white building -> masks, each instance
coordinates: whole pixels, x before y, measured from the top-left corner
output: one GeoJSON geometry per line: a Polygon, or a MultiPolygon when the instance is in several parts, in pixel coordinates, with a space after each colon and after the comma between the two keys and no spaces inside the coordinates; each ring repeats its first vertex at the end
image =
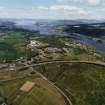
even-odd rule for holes
{"type": "Polygon", "coordinates": [[[42,43],[38,41],[32,40],[31,39],[30,45],[33,47],[38,47],[42,45],[42,43]]]}
{"type": "Polygon", "coordinates": [[[48,45],[48,44],[40,42],[41,41],[31,40],[30,42],[30,46],[33,47],[39,47],[43,46],[48,45]]]}

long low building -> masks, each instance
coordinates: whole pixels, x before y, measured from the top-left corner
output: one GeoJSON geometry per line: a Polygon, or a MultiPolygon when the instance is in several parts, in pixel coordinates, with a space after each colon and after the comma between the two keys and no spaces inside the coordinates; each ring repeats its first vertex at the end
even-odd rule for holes
{"type": "Polygon", "coordinates": [[[39,41],[33,40],[30,41],[30,46],[33,47],[39,47],[49,45],[47,43],[43,43],[39,41]]]}

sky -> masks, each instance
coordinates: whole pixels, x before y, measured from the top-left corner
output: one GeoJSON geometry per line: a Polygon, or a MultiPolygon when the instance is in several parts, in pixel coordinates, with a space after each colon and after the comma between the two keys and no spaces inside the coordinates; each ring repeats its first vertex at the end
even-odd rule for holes
{"type": "Polygon", "coordinates": [[[105,0],[0,0],[0,18],[21,18],[42,19],[56,19],[54,20],[63,19],[73,19],[96,19],[98,20],[105,19],[105,0]]]}

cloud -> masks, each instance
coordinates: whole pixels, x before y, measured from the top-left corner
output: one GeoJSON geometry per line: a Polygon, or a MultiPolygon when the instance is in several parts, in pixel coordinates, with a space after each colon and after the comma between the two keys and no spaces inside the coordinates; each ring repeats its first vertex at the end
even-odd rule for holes
{"type": "Polygon", "coordinates": [[[34,9],[41,10],[49,10],[49,8],[44,6],[38,6],[36,7],[32,7],[32,10],[36,10],[34,9]]]}
{"type": "Polygon", "coordinates": [[[74,3],[78,3],[86,5],[88,4],[89,5],[98,5],[104,1],[102,0],[57,0],[58,3],[64,4],[68,4],[69,2],[69,4],[74,3]]]}
{"type": "Polygon", "coordinates": [[[75,6],[65,5],[53,5],[46,7],[47,6],[42,6],[32,7],[33,10],[36,10],[34,9],[39,10],[47,10],[51,11],[56,10],[63,10],[67,11],[74,10],[80,10],[82,9],[75,6]]]}
{"type": "Polygon", "coordinates": [[[1,6],[0,5],[0,10],[2,10],[6,7],[1,6]]]}
{"type": "Polygon", "coordinates": [[[92,5],[96,5],[100,4],[101,0],[87,0],[88,3],[92,5]]]}
{"type": "Polygon", "coordinates": [[[44,14],[45,17],[56,19],[72,19],[73,17],[76,18],[81,18],[81,16],[85,16],[86,18],[90,13],[91,15],[91,12],[87,10],[85,10],[82,8],[76,6],[70,5],[72,6],[68,5],[58,4],[59,5],[55,4],[57,5],[46,6],[42,6],[32,7],[32,11],[35,13],[36,12],[43,14],[44,14]]]}
{"type": "Polygon", "coordinates": [[[58,1],[54,3],[49,5],[40,4],[35,6],[23,8],[13,8],[15,9],[11,8],[3,7],[1,5],[0,10],[0,17],[4,17],[19,18],[35,18],[39,19],[37,18],[46,19],[101,19],[105,18],[105,9],[104,5],[103,8],[102,6],[104,3],[102,4],[100,3],[104,1],[105,3],[105,1],[105,0],[56,0],[58,1]]]}
{"type": "Polygon", "coordinates": [[[54,5],[52,6],[48,9],[53,10],[64,10],[68,11],[73,10],[79,10],[81,9],[75,6],[65,5],[54,5]]]}

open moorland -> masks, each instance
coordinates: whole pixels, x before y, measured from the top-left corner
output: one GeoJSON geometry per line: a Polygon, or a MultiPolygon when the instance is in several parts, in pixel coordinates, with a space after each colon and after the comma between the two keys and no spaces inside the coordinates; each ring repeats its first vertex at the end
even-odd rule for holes
{"type": "Polygon", "coordinates": [[[40,72],[50,80],[56,85],[60,88],[62,89],[72,102],[73,105],[103,105],[101,104],[105,103],[105,85],[105,67],[103,66],[95,65],[91,64],[79,63],[51,63],[53,64],[48,64],[40,66],[34,67],[34,69],[40,72]]]}

